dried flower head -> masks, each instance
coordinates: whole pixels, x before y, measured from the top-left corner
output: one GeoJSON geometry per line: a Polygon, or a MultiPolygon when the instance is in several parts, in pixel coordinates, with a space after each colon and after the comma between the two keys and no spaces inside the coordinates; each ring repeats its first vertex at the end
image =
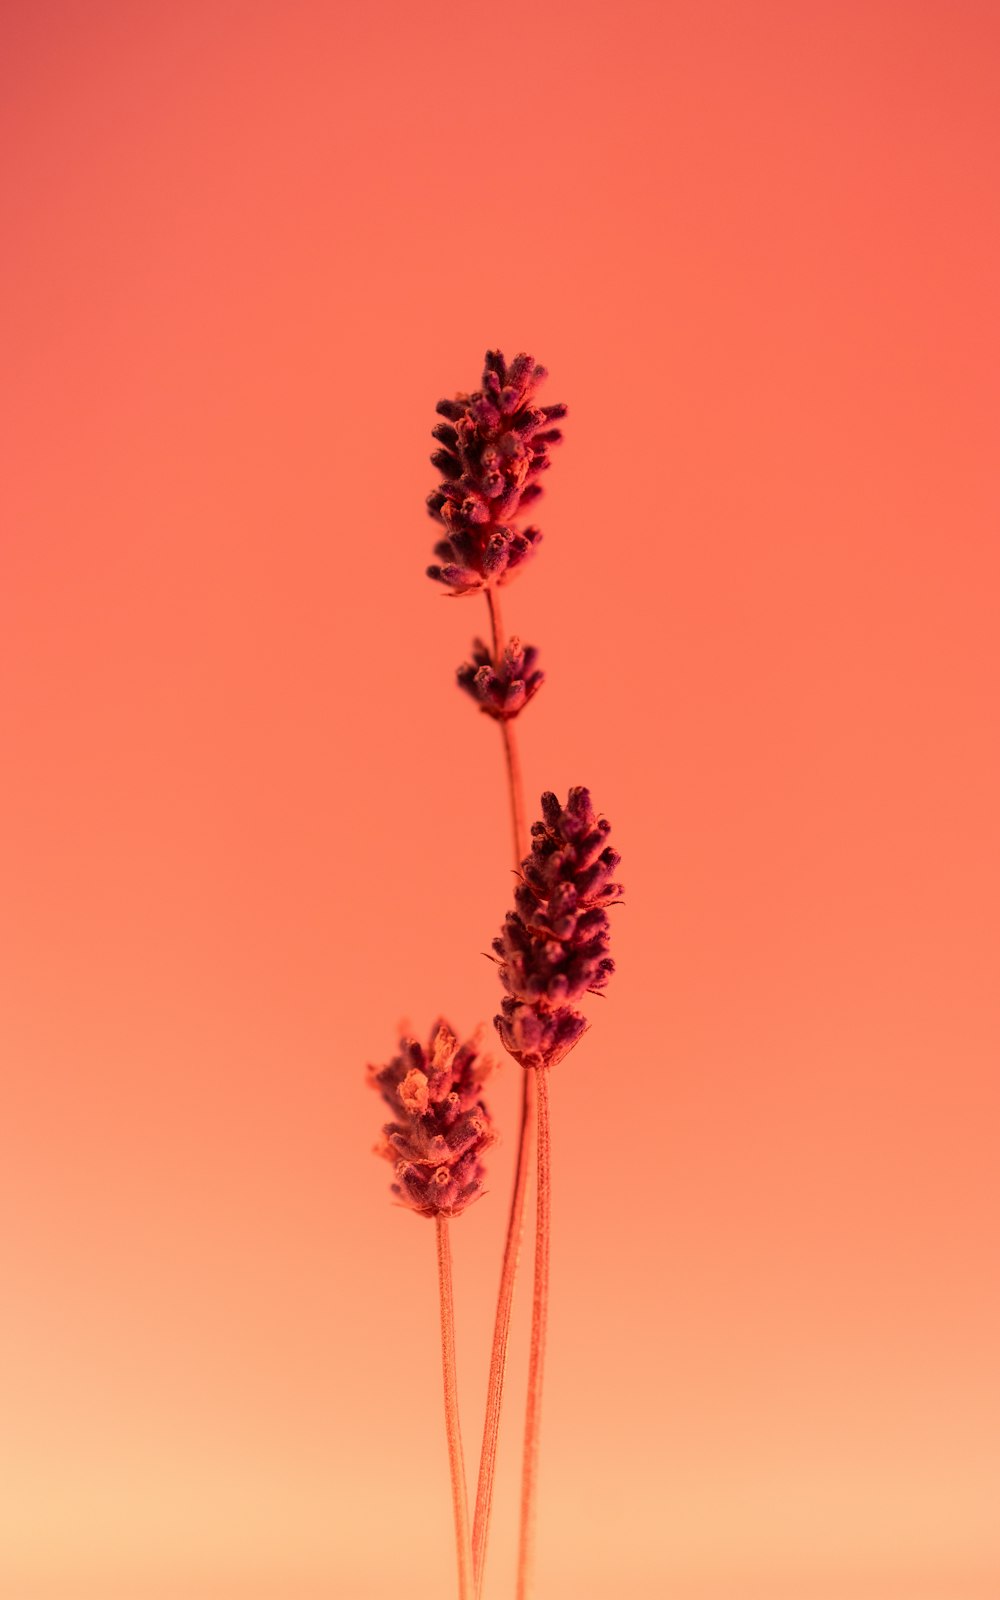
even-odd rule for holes
{"type": "Polygon", "coordinates": [[[524,1066],[552,1065],[568,1052],[587,1029],[587,1019],[571,1004],[587,993],[601,992],[614,972],[614,963],[608,954],[610,926],[606,908],[620,898],[623,887],[612,879],[621,858],[607,842],[611,824],[595,813],[587,788],[571,788],[564,808],[553,793],[542,795],[542,820],[532,825],[532,850],[522,863],[522,878],[515,892],[516,909],[508,913],[503,929],[493,943],[507,995],[494,1022],[508,1051],[524,1066]]]}
{"type": "Polygon", "coordinates": [[[499,663],[495,663],[489,646],[480,639],[473,640],[472,659],[457,669],[457,681],[479,704],[481,711],[496,719],[507,720],[516,716],[537,691],[544,679],[544,673],[535,666],[539,652],[534,646],[522,645],[518,638],[512,637],[505,649],[499,663]]]}
{"type": "Polygon", "coordinates": [[[483,1083],[493,1064],[479,1053],[480,1034],[461,1045],[447,1022],[440,1020],[434,1025],[426,1048],[414,1039],[401,1038],[398,1053],[385,1067],[369,1067],[369,1081],[377,1088],[397,1119],[383,1126],[384,1140],[377,1152],[394,1163],[396,1177],[391,1190],[407,1207],[426,1217],[458,1215],[481,1194],[484,1172],[481,1156],[495,1138],[488,1110],[480,1097],[483,1083]]]}
{"type": "Polygon", "coordinates": [[[548,449],[562,438],[561,431],[550,424],[565,415],[565,405],[536,406],[534,393],[548,374],[531,356],[521,353],[507,366],[500,351],[486,352],[481,390],[439,402],[436,409],[446,420],[432,430],[441,447],[430,458],[444,481],[427,499],[430,515],[445,526],[446,535],[434,548],[440,562],[427,568],[428,574],[458,594],[471,592],[489,583],[504,584],[533,551],[542,536],[536,527],[516,528],[513,519],[543,491],[536,478],[549,466],[548,449]]]}

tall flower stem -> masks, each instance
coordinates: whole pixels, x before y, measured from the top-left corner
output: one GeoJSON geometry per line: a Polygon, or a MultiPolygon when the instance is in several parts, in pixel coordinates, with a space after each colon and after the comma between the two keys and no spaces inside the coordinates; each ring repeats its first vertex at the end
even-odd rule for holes
{"type": "Polygon", "coordinates": [[[439,1213],[436,1217],[437,1255],[439,1284],[446,1428],[452,1489],[458,1565],[459,1600],[472,1600],[474,1588],[465,1470],[459,1419],[455,1350],[454,1308],[450,1241],[447,1217],[439,1213]]]}
{"type": "Polygon", "coordinates": [[[538,1451],[543,1383],[549,1280],[550,1198],[550,1138],[548,1068],[541,1066],[525,1075],[537,1077],[537,1149],[538,1161],[535,1266],[527,1398],[522,1471],[521,1522],[517,1577],[517,1600],[529,1600],[533,1577],[537,1500],[538,1451]]]}
{"type": "MultiPolygon", "coordinates": [[[[534,1074],[523,1070],[520,1121],[514,1180],[497,1302],[473,1529],[473,1549],[477,1600],[482,1594],[491,1510],[513,1296],[522,1239],[534,1117],[534,1074]]],[[[506,760],[514,849],[514,867],[518,872],[526,850],[523,791],[513,719],[500,720],[506,760]]],[[[492,588],[486,588],[490,616],[494,661],[499,662],[505,645],[498,595],[492,588]]]]}

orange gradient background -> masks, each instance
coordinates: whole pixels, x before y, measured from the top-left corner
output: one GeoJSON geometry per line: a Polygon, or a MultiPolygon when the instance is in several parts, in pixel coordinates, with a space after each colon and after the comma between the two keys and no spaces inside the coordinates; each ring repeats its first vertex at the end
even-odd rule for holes
{"type": "MultiPolygon", "coordinates": [[[[463,1032],[497,1009],[488,945],[512,894],[499,738],[452,684],[485,606],[447,600],[423,575],[435,532],[423,509],[435,400],[477,382],[485,347],[533,350],[571,411],[539,511],[545,546],[505,596],[508,625],[541,648],[549,680],[520,726],[529,795],[583,781],[612,820],[628,897],[614,924],[619,972],[583,1045],[555,1073],[553,1303],[542,1463],[538,1600],[993,1600],[1000,1592],[1000,1339],[997,394],[997,8],[974,0],[483,5],[6,0],[0,26],[2,229],[0,1208],[0,1595],[6,1600],[433,1600],[454,1592],[431,1228],[394,1208],[371,1150],[382,1115],[362,1070],[443,1010],[463,1032]]],[[[454,1228],[467,1456],[475,1462],[513,1140],[518,1069],[506,1064],[492,1094],[506,1140],[491,1162],[491,1194],[454,1228]]],[[[521,1293],[487,1594],[511,1594],[527,1295],[521,1293]]]]}

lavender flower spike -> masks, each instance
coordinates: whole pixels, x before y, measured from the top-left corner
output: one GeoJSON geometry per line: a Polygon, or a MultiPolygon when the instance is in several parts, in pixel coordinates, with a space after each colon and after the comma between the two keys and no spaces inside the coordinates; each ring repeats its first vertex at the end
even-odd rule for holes
{"type": "Polygon", "coordinates": [[[493,1067],[489,1059],[479,1054],[479,1034],[460,1046],[448,1023],[440,1019],[434,1026],[426,1049],[414,1039],[400,1039],[399,1052],[385,1067],[369,1067],[369,1080],[392,1110],[395,1120],[385,1125],[383,1144],[375,1151],[394,1163],[396,1181],[391,1190],[403,1204],[425,1218],[457,1216],[481,1195],[484,1173],[481,1156],[495,1140],[490,1115],[480,1096],[483,1082],[493,1067]]]}
{"type": "Polygon", "coordinates": [[[493,942],[506,995],[495,1024],[507,1051],[525,1067],[550,1066],[567,1054],[587,1029],[587,1019],[572,1003],[586,994],[603,991],[615,969],[608,952],[610,928],[606,907],[620,899],[623,887],[612,879],[621,857],[607,842],[611,824],[595,813],[587,788],[571,788],[564,808],[552,792],[542,796],[543,819],[532,826],[533,848],[522,864],[522,879],[515,892],[516,909],[508,914],[502,931],[493,942]]]}
{"type": "Polygon", "coordinates": [[[537,647],[522,645],[519,639],[512,637],[505,649],[499,663],[495,664],[489,647],[480,639],[473,640],[472,659],[457,669],[457,683],[478,702],[481,711],[498,720],[509,720],[517,715],[538,690],[544,679],[544,673],[535,666],[538,655],[537,647]]]}
{"type": "Polygon", "coordinates": [[[536,406],[534,393],[546,376],[546,370],[523,352],[508,365],[499,351],[487,351],[481,390],[438,402],[437,410],[446,420],[432,430],[441,447],[430,458],[444,481],[427,499],[429,514],[443,525],[447,533],[434,548],[440,562],[427,568],[430,577],[445,584],[455,594],[469,593],[493,583],[503,585],[532,553],[542,535],[536,527],[517,528],[514,518],[543,492],[537,478],[549,465],[548,448],[562,439],[560,430],[549,425],[565,415],[565,405],[536,406]]]}

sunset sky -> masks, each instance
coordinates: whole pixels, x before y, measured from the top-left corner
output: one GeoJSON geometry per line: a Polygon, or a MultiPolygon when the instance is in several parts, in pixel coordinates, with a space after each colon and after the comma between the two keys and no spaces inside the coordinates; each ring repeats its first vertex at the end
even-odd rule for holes
{"type": "MultiPolygon", "coordinates": [[[[538,7],[304,0],[4,0],[0,34],[0,1600],[445,1600],[455,1592],[431,1226],[393,1206],[373,1147],[384,1115],[363,1071],[443,1013],[465,1034],[498,1009],[497,972],[483,957],[513,893],[499,737],[453,682],[487,610],[429,583],[434,402],[478,383],[485,348],[534,352],[570,412],[537,515],[545,543],[503,597],[509,627],[539,648],[548,680],[519,723],[529,800],[584,782],[612,823],[627,893],[614,925],[618,973],[583,1043],[553,1072],[553,1288],[542,1459],[538,1600],[995,1600],[1000,1593],[1000,816],[998,552],[1000,11],[983,0],[554,0],[538,7]]],[[[490,1157],[489,1194],[454,1227],[465,1453],[475,1466],[521,1070],[505,1060],[490,1098],[504,1141],[490,1157]]],[[[528,1296],[521,1285],[486,1600],[512,1589],[528,1296]]]]}

